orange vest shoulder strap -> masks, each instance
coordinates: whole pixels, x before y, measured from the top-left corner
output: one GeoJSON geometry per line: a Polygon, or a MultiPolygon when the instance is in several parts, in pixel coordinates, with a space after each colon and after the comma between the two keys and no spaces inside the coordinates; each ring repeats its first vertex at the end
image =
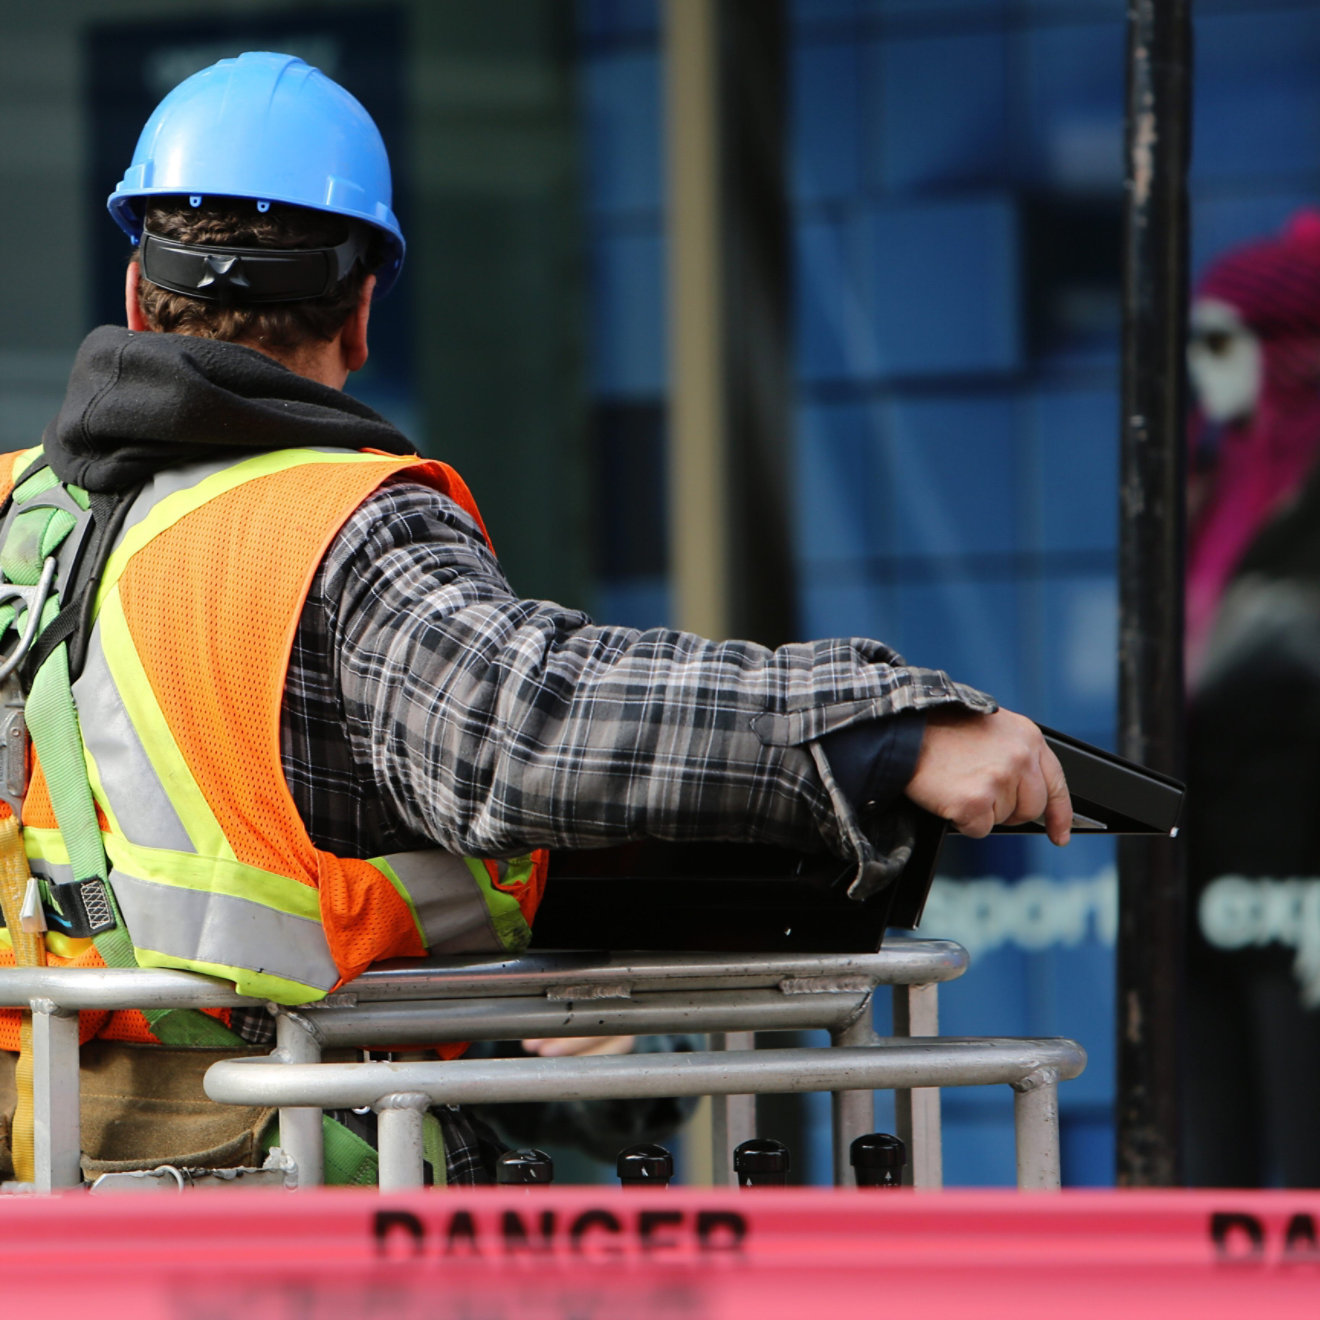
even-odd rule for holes
{"type": "Polygon", "coordinates": [[[331,542],[354,510],[389,476],[406,471],[478,514],[462,479],[444,464],[383,455],[378,462],[345,462],[328,455],[324,464],[302,465],[261,475],[229,489],[183,516],[132,555],[117,584],[124,618],[166,724],[241,863],[287,874],[315,886],[320,863],[285,782],[279,744],[280,710],[294,634],[315,572],[331,542]]]}

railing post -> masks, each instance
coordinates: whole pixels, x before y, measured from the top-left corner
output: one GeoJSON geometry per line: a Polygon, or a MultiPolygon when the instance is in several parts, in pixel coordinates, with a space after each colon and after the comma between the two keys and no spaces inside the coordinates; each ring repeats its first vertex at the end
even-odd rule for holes
{"type": "MultiPolygon", "coordinates": [[[[874,1130],[874,1090],[832,1091],[831,1098],[833,1136],[834,1184],[840,1187],[850,1186],[852,1179],[850,1149],[852,1140],[874,1130]]],[[[867,1046],[876,1038],[870,1023],[870,1001],[865,1009],[851,1025],[830,1034],[832,1046],[867,1046]]]]}
{"type": "Polygon", "coordinates": [[[424,1186],[424,1122],[429,1103],[427,1095],[416,1093],[400,1093],[386,1096],[373,1106],[378,1116],[378,1186],[381,1193],[418,1188],[424,1186]]]}
{"type": "Polygon", "coordinates": [[[1059,1190],[1061,1186],[1061,1162],[1058,1097],[1058,1074],[1054,1069],[1042,1068],[1013,1086],[1014,1100],[1018,1185],[1021,1190],[1059,1190]]]}
{"type": "MultiPolygon", "coordinates": [[[[756,1095],[718,1095],[710,1097],[712,1142],[713,1184],[717,1186],[733,1186],[732,1153],[736,1146],[756,1135],[756,1095]]],[[[750,1050],[755,1048],[755,1032],[714,1032],[709,1034],[710,1048],[714,1050],[750,1050]]]]}
{"type": "MultiPolygon", "coordinates": [[[[903,1179],[916,1187],[937,1188],[943,1185],[942,1158],[941,1097],[938,1088],[901,1089],[895,1092],[896,1129],[908,1152],[908,1165],[903,1179]]],[[[895,986],[893,990],[893,1018],[895,1035],[901,1037],[938,1036],[938,984],[895,986]]]]}
{"type": "MultiPolygon", "coordinates": [[[[318,1186],[323,1183],[324,1145],[322,1112],[319,1108],[292,1107],[279,1110],[280,1146],[295,1164],[297,1185],[301,1187],[318,1186]]],[[[277,1057],[284,1063],[321,1063],[321,1046],[309,1025],[296,1013],[281,1011],[276,1014],[277,1057]]]]}
{"type": "Polygon", "coordinates": [[[32,1000],[34,1157],[36,1190],[43,1193],[78,1186],[82,1183],[81,1162],[79,1020],[78,1012],[60,1009],[49,999],[32,1000]]]}

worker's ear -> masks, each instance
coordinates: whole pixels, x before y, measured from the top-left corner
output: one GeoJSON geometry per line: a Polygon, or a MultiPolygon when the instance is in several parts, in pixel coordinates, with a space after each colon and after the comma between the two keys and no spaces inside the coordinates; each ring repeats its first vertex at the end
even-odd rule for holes
{"type": "Polygon", "coordinates": [[[359,370],[365,365],[369,355],[367,334],[372,298],[377,278],[371,274],[365,279],[356,305],[345,322],[340,333],[340,350],[343,364],[348,373],[359,370]]]}
{"type": "Polygon", "coordinates": [[[127,328],[132,331],[143,332],[150,329],[142,313],[138,300],[138,289],[140,281],[140,269],[138,261],[131,261],[127,266],[125,282],[125,307],[127,328]]]}

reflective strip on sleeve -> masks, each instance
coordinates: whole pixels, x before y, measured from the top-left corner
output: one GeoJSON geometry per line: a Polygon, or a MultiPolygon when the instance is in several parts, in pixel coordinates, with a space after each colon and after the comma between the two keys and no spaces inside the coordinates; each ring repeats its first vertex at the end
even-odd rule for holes
{"type": "Polygon", "coordinates": [[[391,854],[387,857],[372,859],[372,863],[386,875],[409,904],[424,942],[431,953],[487,952],[504,948],[497,935],[481,887],[475,879],[464,858],[437,850],[419,850],[391,854]]]}
{"type": "Polygon", "coordinates": [[[529,879],[534,866],[533,858],[529,855],[512,861],[500,859],[489,862],[476,858],[464,858],[465,862],[480,887],[495,931],[501,947],[511,952],[521,952],[530,943],[531,931],[515,893],[508,892],[509,888],[523,885],[529,879]],[[499,873],[499,886],[495,883],[488,868],[492,864],[499,873]]]}

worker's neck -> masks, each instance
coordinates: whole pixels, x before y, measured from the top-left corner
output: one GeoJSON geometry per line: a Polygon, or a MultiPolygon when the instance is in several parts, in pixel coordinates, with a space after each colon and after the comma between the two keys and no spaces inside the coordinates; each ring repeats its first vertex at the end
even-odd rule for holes
{"type": "Polygon", "coordinates": [[[349,374],[337,341],[306,343],[291,349],[275,349],[254,340],[239,340],[242,345],[260,352],[299,375],[341,391],[349,374]]]}

